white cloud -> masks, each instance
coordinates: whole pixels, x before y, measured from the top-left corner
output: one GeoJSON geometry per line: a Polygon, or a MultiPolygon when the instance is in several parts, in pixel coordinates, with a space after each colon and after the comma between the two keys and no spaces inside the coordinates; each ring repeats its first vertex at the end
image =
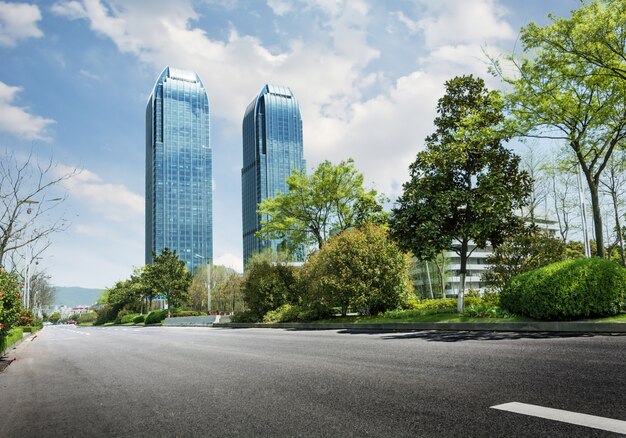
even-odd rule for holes
{"type": "Polygon", "coordinates": [[[215,258],[213,262],[214,265],[220,265],[228,267],[233,269],[238,272],[243,272],[243,259],[239,256],[229,253],[225,253],[215,258]]]}
{"type": "Polygon", "coordinates": [[[412,28],[418,28],[423,32],[427,48],[434,48],[445,45],[456,45],[477,43],[481,44],[489,40],[508,40],[516,38],[516,33],[508,22],[503,19],[509,11],[494,0],[466,0],[462,1],[450,0],[442,0],[435,2],[426,1],[422,2],[426,9],[425,16],[415,21],[411,21],[408,17],[400,21],[412,28]]]}
{"type": "Polygon", "coordinates": [[[271,9],[276,16],[282,16],[289,12],[293,10],[293,3],[289,1],[283,0],[267,0],[267,4],[271,9]]]}
{"type": "MultiPolygon", "coordinates": [[[[88,170],[83,170],[75,176],[64,181],[64,187],[69,193],[71,198],[87,203],[90,209],[108,220],[116,222],[137,221],[143,218],[145,204],[143,196],[134,193],[124,185],[104,182],[100,176],[88,170]]],[[[59,166],[56,170],[60,176],[71,173],[73,168],[65,166],[59,166]]]]}
{"type": "Polygon", "coordinates": [[[0,81],[0,114],[3,114],[0,118],[0,130],[28,140],[50,140],[46,133],[47,127],[55,122],[53,120],[30,114],[27,108],[16,106],[13,103],[18,93],[22,91],[22,87],[10,86],[0,81]]]}
{"type": "Polygon", "coordinates": [[[0,1],[0,45],[14,48],[19,40],[30,38],[38,38],[43,36],[43,32],[37,27],[37,23],[42,19],[41,13],[39,9],[36,5],[32,5],[20,3],[9,3],[0,1]]]}
{"type": "Polygon", "coordinates": [[[88,16],[87,12],[83,6],[79,1],[70,1],[66,2],[58,2],[53,5],[50,9],[54,14],[73,20],[78,19],[87,18],[88,16]]]}
{"type": "Polygon", "coordinates": [[[86,70],[83,69],[79,70],[80,77],[81,76],[87,79],[99,81],[101,78],[100,76],[87,70],[86,70]]]}

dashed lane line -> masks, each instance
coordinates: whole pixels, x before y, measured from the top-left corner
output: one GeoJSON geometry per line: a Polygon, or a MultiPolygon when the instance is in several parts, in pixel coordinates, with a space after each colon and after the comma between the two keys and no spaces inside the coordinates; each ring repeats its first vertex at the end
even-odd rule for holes
{"type": "Polygon", "coordinates": [[[602,417],[580,413],[517,402],[512,402],[493,406],[490,408],[536,417],[562,422],[603,430],[622,434],[626,434],[626,421],[602,417]]]}

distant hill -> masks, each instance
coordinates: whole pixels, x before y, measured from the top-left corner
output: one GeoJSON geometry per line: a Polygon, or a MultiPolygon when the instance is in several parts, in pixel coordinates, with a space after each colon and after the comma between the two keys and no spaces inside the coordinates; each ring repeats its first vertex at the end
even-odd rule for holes
{"type": "Polygon", "coordinates": [[[102,289],[97,289],[77,287],[65,287],[55,286],[55,305],[64,305],[70,307],[74,307],[82,305],[90,305],[95,304],[97,300],[101,295],[103,291],[102,289]]]}

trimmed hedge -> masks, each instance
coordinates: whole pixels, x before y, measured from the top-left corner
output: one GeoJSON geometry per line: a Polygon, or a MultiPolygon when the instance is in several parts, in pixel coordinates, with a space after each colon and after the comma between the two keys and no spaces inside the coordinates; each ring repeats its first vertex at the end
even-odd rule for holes
{"type": "Polygon", "coordinates": [[[7,335],[4,336],[0,335],[0,355],[13,345],[19,341],[23,338],[23,327],[16,327],[8,331],[7,335]]]}
{"type": "Polygon", "coordinates": [[[167,310],[154,310],[156,311],[151,311],[145,318],[145,323],[146,325],[151,324],[161,323],[165,318],[167,315],[167,310]]]}
{"type": "Polygon", "coordinates": [[[613,262],[594,257],[573,259],[555,263],[514,277],[509,284],[500,294],[500,305],[515,314],[525,315],[535,319],[546,320],[569,320],[590,317],[615,315],[626,309],[626,269],[613,262]]]}

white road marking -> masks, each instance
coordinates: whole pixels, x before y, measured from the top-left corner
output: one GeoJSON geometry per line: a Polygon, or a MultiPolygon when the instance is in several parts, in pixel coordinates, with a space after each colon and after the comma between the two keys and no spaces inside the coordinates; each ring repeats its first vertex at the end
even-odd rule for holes
{"type": "Polygon", "coordinates": [[[516,402],[507,403],[494,406],[490,408],[531,416],[583,426],[617,433],[626,434],[626,421],[585,414],[535,405],[516,402]]]}

